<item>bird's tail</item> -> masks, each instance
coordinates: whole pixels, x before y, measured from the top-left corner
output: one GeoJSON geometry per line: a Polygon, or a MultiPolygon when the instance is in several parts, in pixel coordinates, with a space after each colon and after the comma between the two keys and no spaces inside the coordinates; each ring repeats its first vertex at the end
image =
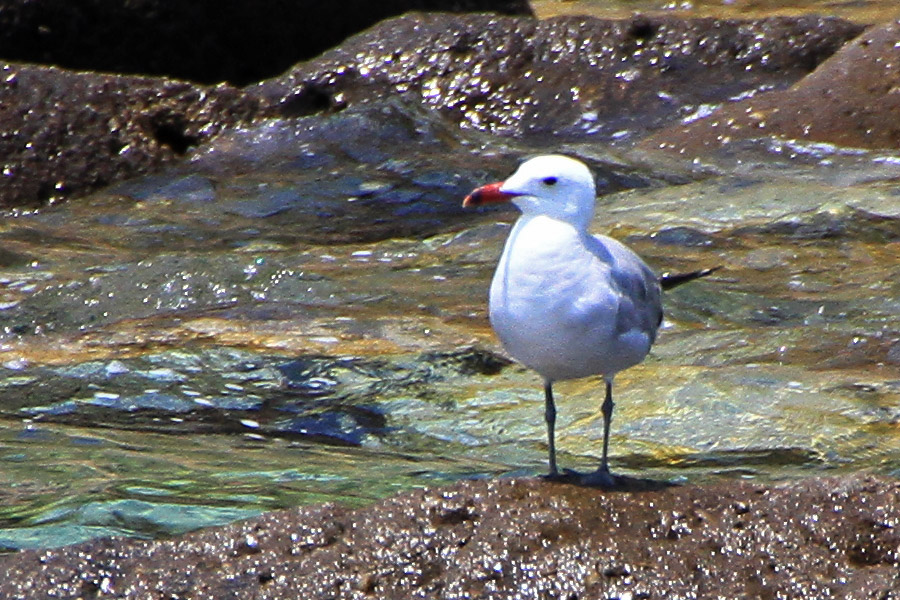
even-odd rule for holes
{"type": "Polygon", "coordinates": [[[659,284],[663,290],[669,290],[688,282],[707,276],[722,268],[721,265],[715,267],[684,273],[663,273],[659,278],[659,284]]]}

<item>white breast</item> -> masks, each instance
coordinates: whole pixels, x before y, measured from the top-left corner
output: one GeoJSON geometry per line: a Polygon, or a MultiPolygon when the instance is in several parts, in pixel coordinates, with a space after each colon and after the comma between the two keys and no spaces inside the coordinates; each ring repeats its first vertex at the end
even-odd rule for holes
{"type": "Polygon", "coordinates": [[[641,361],[650,349],[661,317],[659,289],[654,275],[633,252],[613,239],[580,233],[570,224],[540,215],[524,215],[515,225],[507,242],[492,283],[490,293],[490,320],[503,346],[515,359],[552,381],[596,375],[612,375],[641,361]]]}

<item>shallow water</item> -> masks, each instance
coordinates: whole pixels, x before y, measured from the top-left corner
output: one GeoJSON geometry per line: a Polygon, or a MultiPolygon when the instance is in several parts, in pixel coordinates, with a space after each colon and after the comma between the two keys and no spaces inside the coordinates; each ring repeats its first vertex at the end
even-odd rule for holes
{"type": "MultiPolygon", "coordinates": [[[[488,282],[514,212],[461,210],[461,198],[474,186],[506,175],[524,154],[559,149],[550,138],[542,146],[463,132],[412,106],[390,101],[323,117],[269,123],[233,133],[171,172],[126,182],[84,199],[35,213],[10,214],[0,226],[0,484],[0,546],[7,548],[55,546],[105,534],[163,536],[299,503],[326,501],[361,504],[403,489],[466,477],[534,475],[546,468],[542,400],[537,377],[504,359],[485,314],[488,282]]],[[[585,156],[606,182],[593,228],[627,241],[660,272],[722,265],[716,275],[666,294],[667,321],[650,359],[618,377],[612,447],[614,470],[669,480],[699,482],[725,477],[776,479],[859,469],[900,475],[900,217],[896,190],[900,158],[889,154],[763,140],[685,165],[669,158],[568,140],[562,150],[585,156]]],[[[558,445],[563,466],[590,469],[600,455],[599,385],[589,380],[559,384],[558,445]]]]}

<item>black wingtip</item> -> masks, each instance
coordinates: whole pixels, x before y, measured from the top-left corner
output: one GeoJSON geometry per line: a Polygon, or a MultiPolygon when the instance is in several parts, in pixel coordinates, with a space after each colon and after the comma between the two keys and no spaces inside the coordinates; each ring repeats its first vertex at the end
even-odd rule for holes
{"type": "Polygon", "coordinates": [[[689,282],[709,275],[721,269],[721,265],[686,273],[679,273],[675,274],[669,273],[663,273],[659,278],[660,287],[664,290],[669,290],[689,282]]]}

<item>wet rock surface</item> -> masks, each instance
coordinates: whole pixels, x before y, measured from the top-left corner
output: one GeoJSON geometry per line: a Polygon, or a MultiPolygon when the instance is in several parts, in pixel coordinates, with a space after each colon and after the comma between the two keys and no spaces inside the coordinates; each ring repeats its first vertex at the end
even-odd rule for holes
{"type": "Polygon", "coordinates": [[[0,594],[9,599],[97,597],[272,598],[502,598],[719,597],[888,598],[900,592],[898,572],[900,537],[900,487],[895,481],[861,477],[814,479],[771,486],[743,482],[706,487],[685,486],[653,491],[598,491],[533,479],[470,481],[403,494],[355,511],[329,504],[268,514],[228,526],[161,541],[104,540],[55,550],[27,551],[0,559],[5,576],[0,583],[0,594]]]}
{"type": "Polygon", "coordinates": [[[895,22],[870,29],[838,52],[812,73],[787,90],[775,91],[722,107],[707,118],[660,132],[641,143],[646,148],[658,148],[684,155],[709,154],[745,140],[769,136],[848,147],[883,149],[900,148],[900,79],[895,68],[900,62],[900,23],[895,22]]]}
{"type": "Polygon", "coordinates": [[[5,62],[0,68],[0,174],[1,180],[0,207],[41,205],[94,189],[118,180],[155,170],[184,156],[189,149],[208,140],[224,127],[249,122],[262,113],[260,100],[228,85],[210,88],[167,79],[78,73],[54,68],[5,62]]]}
{"type": "Polygon", "coordinates": [[[4,158],[0,206],[34,206],[82,194],[112,182],[155,170],[207,142],[220,130],[271,116],[323,115],[388,95],[440,111],[452,124],[489,132],[544,135],[629,143],[674,120],[689,116],[711,104],[793,84],[862,30],[862,26],[839,20],[808,17],[751,21],[684,20],[659,17],[614,21],[586,18],[535,19],[444,15],[412,15],[382,23],[314,61],[303,63],[283,77],[241,90],[223,85],[210,88],[172,80],[91,74],[7,62],[3,67],[0,88],[0,150],[4,158]]]}
{"type": "Polygon", "coordinates": [[[75,4],[61,0],[3,0],[0,4],[0,58],[79,70],[165,76],[210,84],[226,81],[238,86],[278,75],[298,61],[308,59],[340,43],[343,39],[386,18],[414,10],[494,12],[511,15],[528,15],[532,13],[526,0],[394,0],[375,2],[352,0],[338,3],[319,1],[271,2],[238,1],[225,5],[214,0],[183,2],[176,0],[144,0],[136,3],[117,0],[92,0],[75,4]]]}
{"type": "Polygon", "coordinates": [[[812,70],[863,28],[843,20],[813,17],[763,19],[758,21],[688,20],[660,17],[639,17],[617,21],[572,16],[542,20],[503,18],[476,15],[452,18],[436,15],[412,15],[383,23],[280,78],[259,85],[260,92],[280,105],[286,114],[341,107],[386,93],[405,95],[438,110],[462,126],[504,134],[589,136],[596,141],[639,137],[669,121],[690,114],[701,105],[786,87],[812,70]]]}

